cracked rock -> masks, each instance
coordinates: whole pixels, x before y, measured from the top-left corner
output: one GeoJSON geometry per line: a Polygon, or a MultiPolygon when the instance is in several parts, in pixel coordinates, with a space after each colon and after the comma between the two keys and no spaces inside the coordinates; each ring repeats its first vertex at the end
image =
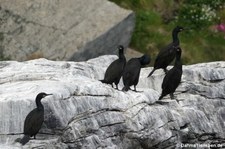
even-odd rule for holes
{"type": "MultiPolygon", "coordinates": [[[[168,149],[178,147],[182,143],[219,143],[224,144],[225,132],[225,80],[217,81],[213,81],[225,78],[225,62],[215,62],[184,66],[184,72],[182,78],[182,82],[175,93],[176,100],[170,100],[168,95],[165,98],[165,104],[160,104],[156,103],[161,92],[161,84],[165,73],[161,70],[157,70],[151,78],[146,77],[152,69],[152,67],[141,69],[140,81],[137,87],[141,92],[135,92],[131,91],[125,92],[119,91],[106,84],[100,82],[108,65],[118,57],[114,55],[103,56],[83,62],[75,62],[53,61],[42,59],[20,62],[14,61],[0,62],[0,126],[0,148],[21,148],[20,144],[14,142],[17,138],[21,138],[23,130],[24,120],[26,116],[35,106],[34,100],[39,91],[54,94],[42,100],[45,110],[45,120],[36,140],[32,139],[23,147],[24,149],[35,148],[45,148],[47,149],[56,147],[63,149],[71,148],[82,149],[96,148],[137,149],[164,148],[168,149]]],[[[122,89],[124,83],[120,82],[119,89],[122,89]]]]}

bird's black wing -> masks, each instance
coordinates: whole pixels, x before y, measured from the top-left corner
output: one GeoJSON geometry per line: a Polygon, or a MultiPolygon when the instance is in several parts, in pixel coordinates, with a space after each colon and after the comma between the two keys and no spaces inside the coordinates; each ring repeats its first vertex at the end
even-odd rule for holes
{"type": "Polygon", "coordinates": [[[181,75],[182,73],[180,75],[180,70],[177,69],[173,67],[171,70],[169,70],[163,80],[162,87],[162,94],[165,95],[169,94],[175,91],[178,86],[180,82],[181,75]]]}
{"type": "Polygon", "coordinates": [[[31,111],[27,116],[25,120],[24,127],[24,134],[26,134],[32,136],[36,134],[37,134],[41,127],[44,120],[44,111],[39,111],[36,109],[35,109],[31,111]]]}
{"type": "Polygon", "coordinates": [[[135,58],[134,58],[130,60],[129,60],[125,68],[123,77],[124,85],[128,84],[129,86],[133,85],[137,82],[139,77],[140,71],[141,66],[139,60],[135,58]]]}
{"type": "Polygon", "coordinates": [[[159,68],[165,67],[169,65],[175,57],[175,51],[174,53],[173,43],[170,44],[166,47],[161,50],[160,51],[156,58],[154,66],[154,68],[158,69],[159,68]]]}
{"type": "Polygon", "coordinates": [[[114,61],[109,65],[109,66],[106,71],[104,80],[107,81],[114,81],[115,77],[116,79],[117,77],[122,75],[122,73],[124,66],[124,62],[118,59],[114,61]]]}

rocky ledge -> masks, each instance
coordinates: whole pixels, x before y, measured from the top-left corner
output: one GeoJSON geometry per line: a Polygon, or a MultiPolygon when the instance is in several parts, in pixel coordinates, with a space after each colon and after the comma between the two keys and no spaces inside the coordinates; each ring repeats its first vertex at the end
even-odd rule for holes
{"type": "MultiPolygon", "coordinates": [[[[14,142],[15,138],[22,137],[23,126],[25,117],[35,106],[34,99],[39,92],[53,93],[54,95],[42,100],[45,108],[45,121],[36,140],[32,140],[25,145],[24,148],[81,148],[101,148],[126,149],[174,148],[185,143],[194,144],[194,143],[205,144],[224,144],[225,138],[225,62],[215,62],[184,66],[184,71],[181,83],[175,94],[177,100],[171,100],[166,96],[164,104],[155,103],[161,92],[161,84],[164,74],[161,70],[156,71],[152,77],[146,78],[152,68],[143,68],[141,72],[140,81],[137,87],[138,92],[129,91],[124,92],[113,89],[110,85],[103,84],[98,80],[103,78],[105,69],[118,56],[102,56],[85,62],[75,62],[51,61],[44,59],[40,59],[23,62],[9,61],[0,62],[0,135],[0,143],[2,147],[15,148],[21,148],[20,144],[14,142]]],[[[118,88],[122,88],[121,81],[118,88]]]]}

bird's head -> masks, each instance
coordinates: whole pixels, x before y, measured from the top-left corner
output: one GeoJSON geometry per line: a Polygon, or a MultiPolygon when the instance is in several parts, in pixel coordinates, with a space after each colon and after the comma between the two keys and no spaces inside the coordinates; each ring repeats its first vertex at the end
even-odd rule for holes
{"type": "Polygon", "coordinates": [[[41,99],[47,97],[45,96],[53,95],[51,94],[47,94],[43,92],[42,92],[38,94],[36,98],[37,99],[41,99]]]}
{"type": "Polygon", "coordinates": [[[118,52],[123,52],[124,48],[122,45],[120,45],[116,48],[120,51],[118,52]]]}
{"type": "Polygon", "coordinates": [[[180,26],[176,26],[174,29],[174,32],[180,32],[184,30],[184,28],[180,26]]]}
{"type": "Polygon", "coordinates": [[[181,52],[181,48],[178,46],[176,47],[175,48],[177,52],[181,52]]]}
{"type": "Polygon", "coordinates": [[[149,64],[151,60],[150,56],[149,56],[146,54],[145,54],[140,58],[140,62],[142,66],[148,65],[149,64]]]}

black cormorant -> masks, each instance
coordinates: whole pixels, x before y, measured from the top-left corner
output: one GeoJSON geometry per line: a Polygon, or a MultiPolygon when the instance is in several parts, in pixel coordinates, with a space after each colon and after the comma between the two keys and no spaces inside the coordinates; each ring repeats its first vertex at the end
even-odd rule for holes
{"type": "Polygon", "coordinates": [[[176,54],[176,50],[175,52],[174,47],[178,47],[179,46],[179,42],[178,33],[184,30],[184,28],[179,26],[178,26],[173,29],[172,34],[173,42],[171,43],[167,46],[161,50],[160,51],[156,58],[154,65],[154,68],[153,69],[148,76],[149,77],[153,74],[155,70],[162,68],[166,74],[167,70],[168,69],[166,69],[169,64],[174,60],[176,54]]]}
{"type": "Polygon", "coordinates": [[[21,144],[23,145],[27,143],[30,139],[30,137],[34,136],[34,140],[36,135],[40,129],[44,120],[44,107],[41,102],[41,99],[49,95],[53,95],[52,94],[40,93],[36,96],[36,104],[37,108],[33,109],[26,117],[24,125],[24,136],[20,141],[21,144]]]}
{"type": "Polygon", "coordinates": [[[104,79],[99,81],[103,82],[101,83],[111,84],[113,88],[113,83],[115,83],[116,87],[117,90],[118,88],[118,84],[122,75],[124,68],[126,64],[126,59],[124,55],[124,47],[120,45],[119,47],[118,45],[119,54],[119,58],[111,63],[108,67],[105,73],[104,79]]]}
{"type": "Polygon", "coordinates": [[[144,66],[149,64],[151,59],[150,58],[148,55],[143,55],[142,57],[138,58],[133,58],[128,61],[124,69],[123,76],[122,75],[123,79],[123,82],[124,86],[123,91],[128,91],[130,88],[130,86],[134,85],[134,91],[136,91],[136,85],[138,84],[140,72],[141,68],[144,67],[144,66]]]}
{"type": "Polygon", "coordinates": [[[159,100],[160,100],[165,96],[169,94],[170,94],[171,99],[175,98],[174,97],[173,93],[174,93],[179,84],[181,80],[182,72],[182,68],[181,55],[182,51],[180,47],[174,47],[176,51],[176,58],[174,67],[168,71],[163,80],[162,87],[161,85],[162,89],[162,92],[160,98],[159,96],[159,100]]]}

